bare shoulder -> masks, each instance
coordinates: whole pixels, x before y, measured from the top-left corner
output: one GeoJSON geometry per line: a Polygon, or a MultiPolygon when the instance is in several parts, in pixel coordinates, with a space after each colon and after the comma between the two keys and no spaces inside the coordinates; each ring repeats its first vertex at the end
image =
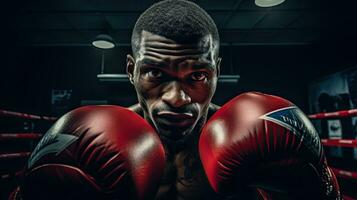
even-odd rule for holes
{"type": "Polygon", "coordinates": [[[138,104],[131,105],[133,106],[128,107],[128,109],[140,115],[141,116],[143,116],[143,111],[140,105],[141,104],[136,103],[138,104]]]}
{"type": "Polygon", "coordinates": [[[211,103],[210,104],[208,110],[208,117],[207,115],[208,119],[217,111],[217,110],[221,108],[222,107],[215,104],[211,103]]]}

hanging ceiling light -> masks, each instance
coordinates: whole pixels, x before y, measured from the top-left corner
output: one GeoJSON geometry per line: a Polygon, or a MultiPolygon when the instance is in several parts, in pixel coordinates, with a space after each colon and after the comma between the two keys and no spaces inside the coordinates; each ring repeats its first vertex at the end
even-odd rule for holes
{"type": "Polygon", "coordinates": [[[97,36],[96,37],[92,42],[92,45],[98,48],[103,49],[110,49],[115,47],[115,43],[113,38],[110,35],[106,34],[101,34],[97,36]]]}
{"type": "Polygon", "coordinates": [[[270,7],[278,5],[284,2],[286,0],[255,0],[255,4],[260,7],[270,7]]]}

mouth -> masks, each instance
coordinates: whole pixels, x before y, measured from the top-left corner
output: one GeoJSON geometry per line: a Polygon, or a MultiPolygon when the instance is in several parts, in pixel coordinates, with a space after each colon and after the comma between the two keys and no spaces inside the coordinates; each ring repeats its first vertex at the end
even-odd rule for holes
{"type": "Polygon", "coordinates": [[[155,121],[164,127],[175,128],[181,128],[179,129],[185,128],[190,126],[195,122],[195,118],[193,114],[194,113],[186,112],[180,113],[169,111],[161,111],[157,113],[155,117],[156,119],[155,121]]]}

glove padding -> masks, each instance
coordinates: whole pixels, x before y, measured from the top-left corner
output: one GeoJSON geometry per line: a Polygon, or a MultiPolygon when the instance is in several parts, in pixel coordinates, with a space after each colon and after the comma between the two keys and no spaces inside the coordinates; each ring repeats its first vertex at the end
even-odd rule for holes
{"type": "Polygon", "coordinates": [[[245,93],[231,100],[213,115],[204,128],[200,137],[199,144],[200,156],[207,176],[211,185],[216,192],[222,193],[237,194],[243,187],[258,189],[261,195],[265,194],[265,199],[272,199],[284,197],[291,199],[341,199],[338,184],[333,173],[328,167],[321,143],[317,133],[310,121],[295,105],[284,99],[274,96],[257,93],[245,93]]]}
{"type": "Polygon", "coordinates": [[[159,138],[152,127],[141,117],[128,109],[117,106],[85,106],[68,113],[57,121],[40,141],[29,159],[23,183],[21,187],[21,195],[25,200],[30,199],[147,199],[154,198],[159,185],[165,162],[164,149],[159,138]]]}

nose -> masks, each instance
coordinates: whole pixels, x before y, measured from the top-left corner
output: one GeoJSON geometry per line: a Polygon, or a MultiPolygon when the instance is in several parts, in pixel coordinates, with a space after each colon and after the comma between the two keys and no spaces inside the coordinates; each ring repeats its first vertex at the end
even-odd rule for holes
{"type": "Polygon", "coordinates": [[[164,92],[162,96],[162,100],[166,103],[173,107],[174,107],[178,108],[191,102],[191,100],[190,96],[185,93],[185,92],[181,87],[179,82],[178,81],[174,81],[168,85],[167,86],[164,90],[164,92]]]}

